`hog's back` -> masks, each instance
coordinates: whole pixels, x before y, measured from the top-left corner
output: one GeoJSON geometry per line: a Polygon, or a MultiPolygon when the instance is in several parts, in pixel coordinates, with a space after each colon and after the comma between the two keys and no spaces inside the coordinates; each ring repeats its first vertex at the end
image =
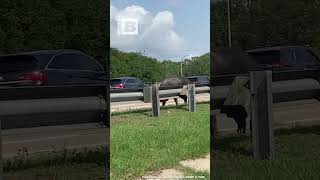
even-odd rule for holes
{"type": "Polygon", "coordinates": [[[167,78],[163,80],[160,84],[160,87],[176,86],[180,86],[181,84],[181,86],[188,85],[189,81],[187,78],[183,77],[169,77],[171,78],[167,78]]]}

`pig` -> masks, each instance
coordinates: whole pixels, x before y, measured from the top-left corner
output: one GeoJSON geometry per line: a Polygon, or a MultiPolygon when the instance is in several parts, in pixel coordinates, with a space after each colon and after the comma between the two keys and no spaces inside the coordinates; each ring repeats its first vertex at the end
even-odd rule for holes
{"type": "Polygon", "coordinates": [[[250,121],[250,129],[251,131],[250,107],[250,99],[249,80],[248,76],[238,76],[241,74],[246,74],[250,72],[250,71],[259,70],[259,69],[255,61],[244,51],[239,48],[235,47],[236,48],[217,48],[213,54],[213,62],[211,65],[211,71],[213,79],[217,76],[226,75],[234,76],[238,75],[232,83],[230,90],[224,103],[219,112],[225,114],[229,117],[233,118],[236,123],[238,127],[237,132],[245,134],[246,132],[247,121],[250,121]]]}
{"type": "MultiPolygon", "coordinates": [[[[182,89],[179,96],[181,98],[184,100],[184,103],[187,103],[187,85],[191,82],[185,77],[170,77],[165,79],[161,82],[159,87],[167,87],[178,86],[182,86],[182,89]]],[[[159,101],[162,103],[162,106],[165,106],[166,102],[170,99],[163,99],[159,101]]],[[[174,100],[177,107],[178,104],[178,98],[174,98],[174,100]]]]}
{"type": "Polygon", "coordinates": [[[246,134],[246,128],[248,117],[250,121],[250,90],[248,89],[249,83],[249,77],[245,76],[236,76],[230,88],[227,96],[222,107],[221,108],[220,113],[223,113],[230,117],[234,119],[238,126],[238,131],[239,135],[241,133],[246,134]]]}

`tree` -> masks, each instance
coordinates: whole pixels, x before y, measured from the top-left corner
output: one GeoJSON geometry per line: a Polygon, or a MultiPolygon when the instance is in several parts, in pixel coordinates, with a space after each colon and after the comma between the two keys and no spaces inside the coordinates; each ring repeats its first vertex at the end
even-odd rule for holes
{"type": "Polygon", "coordinates": [[[4,54],[25,51],[52,49],[64,49],[66,48],[80,50],[87,54],[92,56],[102,64],[106,63],[107,52],[109,41],[108,28],[109,30],[108,17],[109,10],[107,5],[107,1],[101,0],[70,0],[66,1],[62,0],[37,0],[29,1],[17,0],[15,1],[5,1],[1,2],[0,11],[0,24],[6,26],[0,28],[0,53],[4,54]]]}
{"type": "MultiPolygon", "coordinates": [[[[110,50],[111,70],[110,68],[111,78],[128,76],[132,76],[138,78],[142,80],[148,84],[151,84],[162,81],[164,79],[171,76],[180,76],[180,62],[176,62],[168,60],[162,61],[161,62],[156,59],[142,55],[141,53],[137,53],[131,52],[130,53],[122,52],[112,47],[110,50]]],[[[209,52],[203,56],[195,57],[190,60],[186,60],[183,62],[184,66],[183,65],[184,70],[183,71],[185,76],[202,75],[209,75],[209,62],[210,64],[209,52]]]]}

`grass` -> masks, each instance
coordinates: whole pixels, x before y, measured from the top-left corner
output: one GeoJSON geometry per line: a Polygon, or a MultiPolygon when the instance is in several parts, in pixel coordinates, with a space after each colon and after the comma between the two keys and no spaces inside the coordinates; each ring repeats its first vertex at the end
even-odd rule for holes
{"type": "Polygon", "coordinates": [[[275,132],[275,157],[271,160],[256,160],[252,158],[251,145],[249,137],[231,137],[218,139],[216,142],[216,150],[213,156],[213,167],[212,178],[216,180],[276,180],[280,179],[301,180],[320,180],[320,127],[288,130],[280,130],[275,132]]]}
{"type": "Polygon", "coordinates": [[[108,162],[108,152],[106,147],[102,147],[94,149],[71,150],[63,149],[56,151],[32,155],[20,155],[13,158],[7,159],[4,162],[4,170],[6,178],[15,179],[31,179],[44,178],[48,179],[57,180],[64,179],[69,180],[77,179],[82,180],[105,179],[106,175],[106,169],[108,162]]]}
{"type": "Polygon", "coordinates": [[[161,109],[161,117],[150,117],[150,110],[140,110],[128,113],[117,113],[112,118],[113,121],[110,132],[111,136],[111,179],[120,180],[134,179],[145,175],[151,171],[157,171],[168,168],[173,168],[179,165],[179,161],[187,159],[196,158],[208,154],[210,147],[209,104],[199,104],[195,113],[188,112],[185,106],[171,107],[161,109]]]}

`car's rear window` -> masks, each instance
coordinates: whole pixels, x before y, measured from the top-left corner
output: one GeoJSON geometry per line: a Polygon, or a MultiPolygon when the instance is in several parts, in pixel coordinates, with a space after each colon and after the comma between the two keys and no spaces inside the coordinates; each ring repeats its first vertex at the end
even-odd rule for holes
{"type": "Polygon", "coordinates": [[[294,53],[294,56],[295,60],[300,62],[300,64],[312,66],[313,65],[319,65],[319,61],[318,59],[311,51],[303,49],[296,49],[294,53]]]}
{"type": "Polygon", "coordinates": [[[122,80],[120,79],[112,79],[110,85],[113,86],[118,84],[122,84],[122,80]]]}
{"type": "Polygon", "coordinates": [[[210,80],[206,77],[202,77],[202,81],[207,82],[210,80]]]}
{"type": "Polygon", "coordinates": [[[189,81],[193,82],[197,82],[197,78],[189,78],[188,77],[189,81]]]}
{"type": "Polygon", "coordinates": [[[276,63],[280,61],[280,51],[276,50],[278,51],[270,51],[256,52],[252,52],[248,54],[252,57],[253,57],[258,64],[267,64],[272,65],[270,64],[276,63]]]}
{"type": "Polygon", "coordinates": [[[38,61],[35,57],[28,55],[17,55],[15,56],[6,56],[0,57],[0,73],[19,72],[29,71],[34,70],[38,67],[38,61]]]}

